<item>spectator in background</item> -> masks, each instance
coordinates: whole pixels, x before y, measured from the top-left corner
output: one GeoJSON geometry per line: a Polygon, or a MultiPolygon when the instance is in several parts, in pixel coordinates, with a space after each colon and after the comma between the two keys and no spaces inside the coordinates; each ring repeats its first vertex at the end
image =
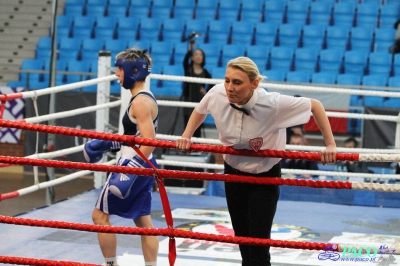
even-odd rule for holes
{"type": "MultiPolygon", "coordinates": [[[[347,161],[343,162],[337,162],[336,165],[338,166],[342,166],[342,169],[348,171],[346,172],[363,173],[373,173],[373,171],[369,170],[366,162],[360,162],[347,161]]],[[[348,137],[344,142],[344,147],[347,148],[357,148],[358,146],[358,141],[353,137],[348,137]]]]}
{"type": "MultiPolygon", "coordinates": [[[[211,78],[211,74],[204,68],[206,58],[204,52],[200,49],[194,49],[196,43],[194,39],[192,39],[189,44],[189,48],[184,58],[183,63],[184,70],[185,76],[201,78],[211,78]]],[[[185,82],[183,85],[183,90],[181,100],[188,102],[200,102],[200,101],[206,93],[208,88],[207,84],[195,83],[191,83],[185,82]]],[[[193,108],[188,108],[184,107],[183,110],[184,124],[186,125],[192,112],[193,112],[193,108]]],[[[201,137],[201,133],[202,125],[194,132],[193,137],[201,137]]]]}
{"type": "MultiPolygon", "coordinates": [[[[305,137],[305,133],[303,124],[300,124],[298,125],[286,128],[286,144],[290,144],[290,141],[292,134],[296,134],[301,135],[304,137],[303,140],[304,145],[308,145],[308,142],[306,138],[305,137]]],[[[301,95],[294,95],[294,97],[301,97],[301,95]]]]}
{"type": "MultiPolygon", "coordinates": [[[[313,170],[318,170],[318,166],[317,162],[308,160],[294,159],[282,159],[281,162],[281,167],[283,168],[292,169],[313,170]]],[[[294,133],[293,132],[290,139],[289,144],[294,145],[305,145],[304,142],[304,136],[300,134],[294,133]]],[[[309,178],[314,177],[316,176],[311,176],[311,174],[302,174],[298,177],[305,178],[309,178]]]]}
{"type": "Polygon", "coordinates": [[[394,23],[394,27],[396,31],[394,39],[395,41],[393,45],[389,47],[389,52],[393,54],[400,53],[400,19],[394,23]]]}

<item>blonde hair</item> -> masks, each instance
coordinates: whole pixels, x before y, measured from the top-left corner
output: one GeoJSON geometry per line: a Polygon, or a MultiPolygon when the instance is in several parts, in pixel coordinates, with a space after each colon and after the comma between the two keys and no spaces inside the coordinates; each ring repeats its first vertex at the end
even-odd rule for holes
{"type": "Polygon", "coordinates": [[[262,75],[261,75],[257,66],[250,58],[241,56],[243,57],[238,57],[231,60],[227,62],[227,67],[231,67],[239,69],[246,73],[249,77],[251,81],[258,80],[261,82],[266,77],[262,75]]]}
{"type": "Polygon", "coordinates": [[[146,60],[148,63],[150,68],[152,66],[153,62],[152,63],[152,58],[148,52],[147,53],[147,49],[142,50],[136,47],[131,47],[133,48],[129,48],[126,50],[121,52],[116,55],[116,59],[129,59],[142,58],[146,60]]]}

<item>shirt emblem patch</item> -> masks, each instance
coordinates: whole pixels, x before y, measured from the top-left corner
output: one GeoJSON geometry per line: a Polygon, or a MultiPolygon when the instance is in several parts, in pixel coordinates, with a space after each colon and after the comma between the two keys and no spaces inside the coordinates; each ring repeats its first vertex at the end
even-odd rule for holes
{"type": "Polygon", "coordinates": [[[250,147],[256,152],[258,152],[260,149],[263,143],[263,138],[261,137],[255,137],[257,138],[250,139],[249,142],[250,147]]]}

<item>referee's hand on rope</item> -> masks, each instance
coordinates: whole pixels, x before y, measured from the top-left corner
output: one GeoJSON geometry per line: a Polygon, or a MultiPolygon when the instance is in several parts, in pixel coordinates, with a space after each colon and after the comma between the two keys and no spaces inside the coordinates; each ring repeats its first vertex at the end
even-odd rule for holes
{"type": "Polygon", "coordinates": [[[321,161],[323,165],[328,164],[335,164],[336,162],[336,153],[337,155],[336,145],[334,144],[330,145],[328,145],[325,149],[321,151],[321,161]]]}
{"type": "Polygon", "coordinates": [[[190,138],[181,137],[181,138],[176,141],[176,148],[181,151],[189,151],[190,147],[192,143],[190,139],[190,138]]]}

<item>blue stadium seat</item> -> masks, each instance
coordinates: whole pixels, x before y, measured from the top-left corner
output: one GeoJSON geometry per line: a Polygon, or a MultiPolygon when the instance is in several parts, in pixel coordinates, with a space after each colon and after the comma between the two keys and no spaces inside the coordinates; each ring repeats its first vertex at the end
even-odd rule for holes
{"type": "MultiPolygon", "coordinates": [[[[107,10],[108,17],[115,17],[117,20],[121,18],[127,17],[129,13],[129,10],[127,6],[126,5],[123,5],[119,6],[109,6],[107,10]]],[[[138,19],[141,17],[139,16],[138,16],[133,17],[138,19]]],[[[145,16],[147,17],[147,12],[145,16]]],[[[144,16],[142,13],[142,17],[144,16]]]]}
{"type": "Polygon", "coordinates": [[[371,3],[380,5],[380,4],[384,2],[381,0],[362,0],[362,3],[371,3]]]}
{"type": "Polygon", "coordinates": [[[94,26],[98,29],[100,28],[103,29],[115,29],[117,25],[118,21],[117,18],[113,17],[97,17],[96,21],[96,25],[94,26]]]}
{"type": "Polygon", "coordinates": [[[206,56],[207,57],[219,57],[221,53],[222,45],[217,43],[209,43],[207,44],[203,44],[198,46],[198,48],[202,49],[206,56]]]}
{"type": "Polygon", "coordinates": [[[355,23],[356,9],[356,4],[355,4],[351,2],[342,2],[344,1],[340,2],[334,3],[333,10],[333,25],[338,26],[352,27],[356,25],[355,23]]]}
{"type": "MultiPolygon", "coordinates": [[[[390,97],[385,97],[383,100],[383,106],[387,108],[400,108],[400,98],[390,97]]],[[[400,88],[400,77],[398,76],[394,77],[389,77],[388,82],[388,86],[392,88],[400,88]]]]}
{"type": "Polygon", "coordinates": [[[118,28],[119,30],[124,29],[130,30],[131,31],[137,28],[140,22],[140,18],[136,17],[119,17],[118,20],[118,28]]]}
{"type": "Polygon", "coordinates": [[[201,1],[197,1],[196,9],[213,9],[215,11],[217,9],[218,5],[218,1],[212,0],[203,0],[201,1]]]}
{"type": "Polygon", "coordinates": [[[346,26],[330,26],[332,27],[327,27],[326,34],[326,48],[328,49],[332,48],[339,49],[339,48],[344,50],[342,51],[348,50],[349,42],[349,40],[350,28],[346,26]]]}
{"type": "Polygon", "coordinates": [[[99,17],[105,16],[107,11],[107,6],[105,5],[90,5],[92,6],[85,5],[84,8],[83,14],[85,15],[99,17]]]}
{"type": "Polygon", "coordinates": [[[108,0],[86,0],[86,5],[89,6],[94,6],[99,5],[104,6],[108,4],[108,0]]]}
{"type": "Polygon", "coordinates": [[[22,62],[21,66],[21,70],[42,70],[44,66],[44,63],[42,59],[40,58],[36,58],[38,59],[24,59],[22,62]]]}
{"type": "Polygon", "coordinates": [[[159,40],[160,30],[161,32],[162,19],[154,18],[142,18],[140,21],[139,40],[148,40],[150,41],[159,40]]]}
{"type": "Polygon", "coordinates": [[[224,67],[219,67],[213,68],[212,72],[211,73],[212,78],[219,79],[224,79],[225,77],[226,69],[225,65],[224,67]]]}
{"type": "Polygon", "coordinates": [[[67,5],[78,5],[78,4],[82,5],[84,3],[80,0],[68,0],[64,3],[67,5]]]}
{"type": "Polygon", "coordinates": [[[397,3],[387,3],[383,5],[380,6],[380,10],[379,25],[380,28],[391,28],[400,16],[400,2],[395,2],[397,3]]]}
{"type": "Polygon", "coordinates": [[[72,25],[73,17],[69,15],[58,15],[57,18],[57,29],[64,28],[68,28],[69,30],[72,25]]]}
{"type": "MultiPolygon", "coordinates": [[[[341,74],[337,75],[337,84],[340,85],[353,85],[360,86],[362,78],[362,76],[361,75],[353,74],[341,74]]],[[[363,98],[365,98],[361,95],[351,95],[350,98],[350,106],[362,106],[363,104],[363,98]]],[[[356,87],[354,88],[358,89],[360,88],[356,87]]]]}
{"type": "Polygon", "coordinates": [[[196,1],[194,0],[175,0],[174,3],[174,7],[175,7],[192,8],[193,10],[196,6],[196,1]]]}
{"type": "Polygon", "coordinates": [[[360,50],[364,51],[369,52],[373,51],[373,34],[374,32],[372,28],[368,27],[355,27],[350,30],[350,42],[349,40],[351,50],[360,50]]]}
{"type": "Polygon", "coordinates": [[[390,46],[394,43],[395,29],[392,27],[388,28],[379,28],[375,29],[375,36],[374,51],[377,52],[386,52],[388,51],[390,46]]]}
{"type": "Polygon", "coordinates": [[[361,83],[362,76],[356,74],[352,74],[344,73],[346,74],[341,74],[337,75],[337,84],[348,85],[355,85],[359,86],[361,83]]]}
{"type": "Polygon", "coordinates": [[[111,2],[110,0],[108,4],[111,9],[114,9],[116,7],[123,7],[127,8],[130,4],[131,1],[129,0],[112,0],[111,2]]]}
{"type": "Polygon", "coordinates": [[[368,67],[368,71],[369,75],[376,74],[378,74],[391,75],[392,71],[392,54],[390,54],[386,52],[374,52],[369,54],[368,67]]]}
{"type": "Polygon", "coordinates": [[[197,19],[212,20],[216,19],[216,14],[218,6],[218,2],[216,1],[208,0],[204,0],[202,1],[198,1],[195,10],[195,18],[197,19]]]}
{"type": "Polygon", "coordinates": [[[165,54],[170,55],[172,54],[174,45],[170,42],[152,42],[151,47],[150,53],[152,56],[157,55],[161,55],[165,54]]]}
{"type": "Polygon", "coordinates": [[[307,25],[303,27],[303,31],[301,41],[301,47],[309,48],[313,48],[319,50],[323,48],[324,46],[325,39],[326,27],[322,25],[307,25]]]}
{"type": "Polygon", "coordinates": [[[35,54],[35,58],[46,59],[50,59],[51,57],[51,53],[53,52],[49,49],[36,49],[35,54]]]}
{"type": "Polygon", "coordinates": [[[254,23],[261,22],[262,11],[265,10],[265,5],[264,0],[254,0],[252,1],[242,1],[240,11],[240,19],[238,20],[243,21],[252,22],[254,23]]]}
{"type": "Polygon", "coordinates": [[[380,3],[361,3],[357,5],[356,18],[356,26],[367,27],[375,28],[378,24],[379,10],[380,3]]]}
{"type": "Polygon", "coordinates": [[[163,20],[161,36],[161,41],[165,41],[180,42],[186,37],[185,35],[186,21],[180,18],[174,18],[172,19],[167,19],[163,20]]]}
{"type": "Polygon", "coordinates": [[[246,52],[246,56],[253,60],[263,60],[264,64],[262,65],[265,65],[270,51],[270,47],[267,47],[259,45],[257,46],[247,46],[246,52]]]}
{"type": "MultiPolygon", "coordinates": [[[[243,22],[251,22],[256,23],[261,22],[261,21],[263,17],[262,9],[258,10],[242,10],[240,13],[239,20],[243,22]]],[[[252,2],[250,1],[245,1],[248,2],[252,2]]]]}
{"type": "Polygon", "coordinates": [[[172,18],[173,13],[171,12],[173,11],[172,7],[159,7],[155,6],[150,9],[150,13],[149,13],[151,18],[159,18],[163,19],[172,18]]]}
{"type": "MultiPolygon", "coordinates": [[[[367,75],[369,76],[364,76],[362,79],[362,86],[367,86],[386,87],[387,85],[388,76],[386,75],[367,75]]],[[[364,104],[365,106],[374,107],[383,107],[383,97],[379,96],[365,96],[364,99],[364,104]]],[[[366,90],[377,90],[373,88],[369,89],[366,90]]]]}
{"type": "Polygon", "coordinates": [[[222,48],[222,64],[225,65],[230,60],[239,56],[244,56],[245,54],[245,45],[239,44],[232,44],[230,45],[223,45],[222,48]]]}
{"type": "Polygon", "coordinates": [[[82,4],[83,3],[75,4],[70,4],[66,3],[64,7],[64,14],[70,16],[83,15],[83,12],[84,8],[82,4]]]}
{"type": "Polygon", "coordinates": [[[296,83],[309,83],[311,78],[311,72],[307,71],[294,71],[290,72],[287,72],[286,76],[286,80],[287,82],[296,83]]]}
{"type": "Polygon", "coordinates": [[[285,71],[287,72],[293,70],[293,66],[294,48],[288,47],[272,47],[270,53],[268,69],[285,71]]]}
{"type": "Polygon", "coordinates": [[[255,27],[256,32],[255,36],[256,38],[255,39],[256,45],[261,45],[274,46],[279,43],[278,42],[278,25],[274,23],[257,23],[255,27]]]}
{"type": "Polygon", "coordinates": [[[287,1],[279,0],[267,0],[266,2],[265,0],[265,5],[264,18],[262,18],[261,22],[271,22],[279,23],[279,24],[284,22],[284,16],[285,14],[287,1]]]}
{"type": "Polygon", "coordinates": [[[151,2],[151,6],[154,7],[172,7],[174,3],[174,1],[172,0],[152,0],[151,2]]]}
{"type": "Polygon", "coordinates": [[[311,73],[316,71],[319,53],[319,50],[314,48],[302,48],[300,49],[296,49],[295,53],[294,62],[294,69],[297,71],[306,71],[311,72],[311,73]]]}
{"type": "Polygon", "coordinates": [[[78,28],[83,28],[92,29],[95,25],[96,21],[96,17],[92,16],[74,16],[73,21],[73,30],[77,29],[78,28]]]}
{"type": "Polygon", "coordinates": [[[108,39],[104,41],[104,49],[113,52],[118,52],[123,51],[127,49],[127,42],[122,40],[110,39],[108,39]]]}
{"type": "Polygon", "coordinates": [[[217,21],[213,21],[213,22],[209,24],[208,31],[206,34],[205,38],[209,38],[208,42],[217,42],[221,44],[227,44],[228,42],[229,30],[231,27],[231,21],[219,20],[217,21]]]}
{"type": "Polygon", "coordinates": [[[89,38],[93,38],[94,34],[94,32],[92,28],[73,28],[72,31],[72,37],[75,38],[85,39],[89,38]]]}
{"type": "Polygon", "coordinates": [[[37,49],[51,49],[52,45],[52,38],[50,37],[40,37],[38,40],[37,49]]]}
{"type": "Polygon", "coordinates": [[[347,73],[351,73],[360,75],[364,75],[366,74],[367,66],[368,54],[367,52],[359,51],[346,51],[344,57],[344,72],[347,73]]]}
{"type": "MultiPolygon", "coordinates": [[[[177,81],[173,81],[163,80],[163,90],[162,92],[164,96],[171,97],[180,97],[182,92],[182,82],[177,81]]],[[[176,65],[178,66],[172,66],[164,67],[163,69],[164,74],[167,75],[184,76],[184,71],[182,66],[180,65],[176,65]]]]}
{"type": "Polygon", "coordinates": [[[172,18],[185,19],[185,20],[190,19],[194,19],[195,14],[195,10],[194,8],[190,8],[182,7],[175,6],[172,10],[172,14],[171,15],[172,18]]]}
{"type": "Polygon", "coordinates": [[[243,44],[247,45],[249,44],[253,44],[253,36],[255,42],[255,25],[253,22],[245,21],[234,21],[236,22],[232,22],[232,27],[231,25],[232,33],[231,38],[232,36],[231,42],[234,44],[243,44]]]}
{"type": "Polygon", "coordinates": [[[307,22],[310,6],[311,1],[290,1],[288,2],[287,3],[287,8],[285,20],[286,23],[302,25],[300,26],[307,24],[307,22]]]}
{"type": "Polygon", "coordinates": [[[278,35],[278,42],[280,46],[283,46],[295,48],[299,47],[300,42],[301,38],[301,34],[302,26],[298,24],[281,24],[279,28],[278,35]]]}
{"type": "MultiPolygon", "coordinates": [[[[128,17],[146,18],[150,18],[150,7],[142,6],[137,7],[137,6],[132,5],[132,3],[131,1],[131,5],[128,7],[126,15],[128,17]]],[[[133,2],[135,2],[134,0],[133,2]]]]}
{"type": "Polygon", "coordinates": [[[82,45],[82,39],[80,38],[61,38],[58,43],[59,43],[59,48],[60,52],[65,51],[77,51],[81,49],[82,45]]]}
{"type": "Polygon", "coordinates": [[[318,1],[320,2],[311,2],[309,17],[309,24],[315,25],[319,25],[328,26],[332,25],[332,23],[333,1],[328,2],[324,2],[318,1]]]}
{"type": "Polygon", "coordinates": [[[320,72],[318,73],[313,73],[311,76],[311,82],[317,84],[335,84],[336,82],[336,74],[328,72],[320,72]]]}
{"type": "Polygon", "coordinates": [[[72,37],[72,30],[67,28],[60,28],[58,29],[57,30],[57,36],[59,39],[64,38],[68,38],[72,37]]]}
{"type": "Polygon", "coordinates": [[[320,55],[320,57],[318,63],[319,72],[328,72],[336,74],[342,73],[344,52],[338,49],[327,49],[325,50],[321,50],[320,55]]]}
{"type": "Polygon", "coordinates": [[[116,29],[107,28],[94,28],[93,31],[93,38],[96,39],[100,40],[111,39],[117,39],[118,35],[116,29]]]}
{"type": "Polygon", "coordinates": [[[219,0],[218,2],[218,6],[220,10],[234,10],[238,11],[240,7],[241,1],[242,0],[219,0]]]}
{"type": "Polygon", "coordinates": [[[275,70],[268,70],[263,72],[263,73],[266,77],[266,81],[269,82],[284,82],[286,78],[286,73],[285,71],[275,70]]]}
{"type": "Polygon", "coordinates": [[[199,8],[195,9],[194,14],[195,19],[202,19],[210,21],[216,20],[217,16],[217,11],[213,9],[197,9],[199,8]]]}
{"type": "Polygon", "coordinates": [[[265,7],[265,0],[253,0],[251,1],[242,1],[241,4],[241,9],[244,10],[259,11],[264,9],[265,7]]]}
{"type": "Polygon", "coordinates": [[[236,10],[232,9],[223,9],[221,10],[217,10],[216,15],[216,19],[219,20],[225,20],[234,21],[232,22],[241,20],[240,19],[240,16],[239,9],[236,10]]]}
{"type": "Polygon", "coordinates": [[[400,76],[391,76],[393,77],[389,77],[388,82],[388,86],[394,88],[400,88],[400,76]]]}
{"type": "Polygon", "coordinates": [[[95,39],[84,39],[82,42],[82,50],[83,52],[90,51],[97,51],[97,52],[104,49],[104,42],[103,40],[95,39]]]}

